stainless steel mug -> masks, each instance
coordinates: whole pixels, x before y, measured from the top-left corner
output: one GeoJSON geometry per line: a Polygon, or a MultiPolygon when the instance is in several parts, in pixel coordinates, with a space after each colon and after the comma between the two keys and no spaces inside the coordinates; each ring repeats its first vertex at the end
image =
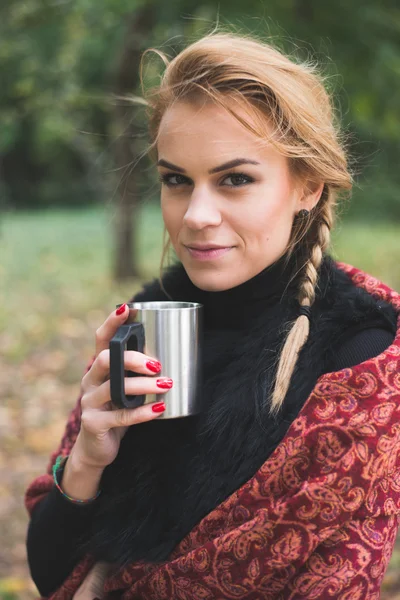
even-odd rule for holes
{"type": "Polygon", "coordinates": [[[122,408],[133,408],[145,404],[165,400],[166,409],[158,419],[163,419],[183,417],[201,412],[202,357],[203,339],[203,305],[197,303],[169,301],[128,302],[130,314],[110,342],[110,377],[111,399],[115,406],[122,408]],[[173,387],[165,394],[125,395],[124,377],[144,376],[124,369],[124,354],[124,350],[133,350],[144,353],[159,360],[163,369],[156,377],[167,376],[173,380],[173,387]],[[138,309],[136,315],[134,309],[138,309]]]}

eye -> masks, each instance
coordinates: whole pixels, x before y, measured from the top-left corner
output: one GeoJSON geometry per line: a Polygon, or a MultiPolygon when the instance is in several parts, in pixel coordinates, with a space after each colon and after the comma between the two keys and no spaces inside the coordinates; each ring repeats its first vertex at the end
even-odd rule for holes
{"type": "MultiPolygon", "coordinates": [[[[188,178],[184,177],[183,175],[172,173],[168,173],[164,174],[159,174],[159,181],[163,184],[169,187],[178,187],[178,186],[188,182],[188,178]]],[[[237,183],[224,184],[228,187],[236,188],[241,187],[250,183],[254,182],[254,179],[244,173],[237,173],[233,172],[225,176],[222,181],[229,179],[237,183]]]]}
{"type": "Polygon", "coordinates": [[[228,184],[228,187],[241,187],[246,184],[254,182],[253,178],[243,173],[230,173],[223,179],[230,179],[234,180],[239,181],[238,185],[236,185],[228,184]],[[243,179],[245,180],[243,183],[243,179]]]}
{"type": "Polygon", "coordinates": [[[170,180],[174,178],[179,180],[179,178],[185,180],[187,179],[183,176],[179,174],[169,173],[165,173],[167,174],[162,174],[159,176],[159,180],[161,183],[170,187],[177,187],[179,184],[179,182],[177,183],[170,180]]]}

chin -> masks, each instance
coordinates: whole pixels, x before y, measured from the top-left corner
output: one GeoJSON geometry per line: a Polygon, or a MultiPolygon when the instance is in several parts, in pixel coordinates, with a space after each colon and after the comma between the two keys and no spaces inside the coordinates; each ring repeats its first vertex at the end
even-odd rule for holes
{"type": "Polygon", "coordinates": [[[225,274],[225,278],[220,272],[214,272],[205,269],[201,271],[186,268],[187,274],[194,285],[204,291],[214,292],[223,291],[235,287],[238,283],[232,283],[232,278],[227,274],[225,274]]]}

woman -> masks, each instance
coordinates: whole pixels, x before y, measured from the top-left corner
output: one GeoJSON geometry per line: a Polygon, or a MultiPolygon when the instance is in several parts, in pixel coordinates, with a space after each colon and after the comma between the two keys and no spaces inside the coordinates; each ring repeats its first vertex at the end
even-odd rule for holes
{"type": "MultiPolygon", "coordinates": [[[[35,480],[27,491],[26,504],[31,516],[28,538],[28,558],[33,578],[43,597],[54,599],[79,598],[247,598],[377,598],[395,539],[400,509],[400,474],[398,412],[400,408],[400,295],[355,267],[334,261],[328,252],[339,193],[350,188],[352,182],[330,99],[314,67],[293,62],[271,46],[243,36],[215,32],[190,45],[168,64],[159,87],[150,91],[147,99],[152,151],[161,179],[161,204],[164,223],[178,261],[130,300],[177,300],[202,302],[205,312],[204,411],[196,417],[164,421],[156,419],[165,406],[161,402],[130,410],[113,410],[110,403],[108,342],[129,314],[125,305],[109,316],[96,333],[96,352],[81,383],[81,393],[60,446],[51,458],[48,473],[35,480]],[[58,454],[68,458],[54,467],[54,482],[50,472],[58,454]]],[[[157,376],[161,369],[156,357],[126,351],[125,366],[143,376],[124,380],[127,394],[163,393],[167,403],[172,380],[157,376]]]]}

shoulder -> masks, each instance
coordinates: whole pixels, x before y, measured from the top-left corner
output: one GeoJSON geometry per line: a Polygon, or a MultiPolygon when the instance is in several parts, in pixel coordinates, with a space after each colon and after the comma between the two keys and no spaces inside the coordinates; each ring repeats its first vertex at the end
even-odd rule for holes
{"type": "Polygon", "coordinates": [[[395,331],[391,331],[381,326],[369,326],[367,322],[363,328],[355,327],[354,330],[349,330],[345,340],[342,340],[334,350],[333,355],[333,360],[331,361],[330,370],[334,371],[338,371],[345,368],[349,368],[381,354],[392,344],[395,338],[395,331]]]}
{"type": "Polygon", "coordinates": [[[357,279],[354,281],[354,274],[363,272],[351,266],[351,271],[341,268],[341,264],[327,254],[321,267],[320,276],[316,298],[315,321],[313,325],[315,333],[329,341],[327,351],[327,365],[330,371],[335,371],[361,363],[380,354],[392,343],[396,336],[399,311],[394,304],[384,299],[390,296],[386,294],[373,293],[357,279]]]}
{"type": "MultiPolygon", "coordinates": [[[[381,327],[395,333],[397,328],[397,321],[400,310],[400,295],[399,299],[399,306],[395,307],[394,303],[387,300],[384,293],[378,293],[375,289],[371,290],[351,276],[349,272],[341,268],[340,263],[327,254],[322,265],[316,298],[316,303],[327,318],[343,322],[347,326],[351,326],[353,332],[370,327],[381,327]]],[[[344,328],[341,334],[342,342],[346,340],[349,334],[348,330],[344,328]]],[[[352,267],[357,274],[363,272],[352,267]]]]}

